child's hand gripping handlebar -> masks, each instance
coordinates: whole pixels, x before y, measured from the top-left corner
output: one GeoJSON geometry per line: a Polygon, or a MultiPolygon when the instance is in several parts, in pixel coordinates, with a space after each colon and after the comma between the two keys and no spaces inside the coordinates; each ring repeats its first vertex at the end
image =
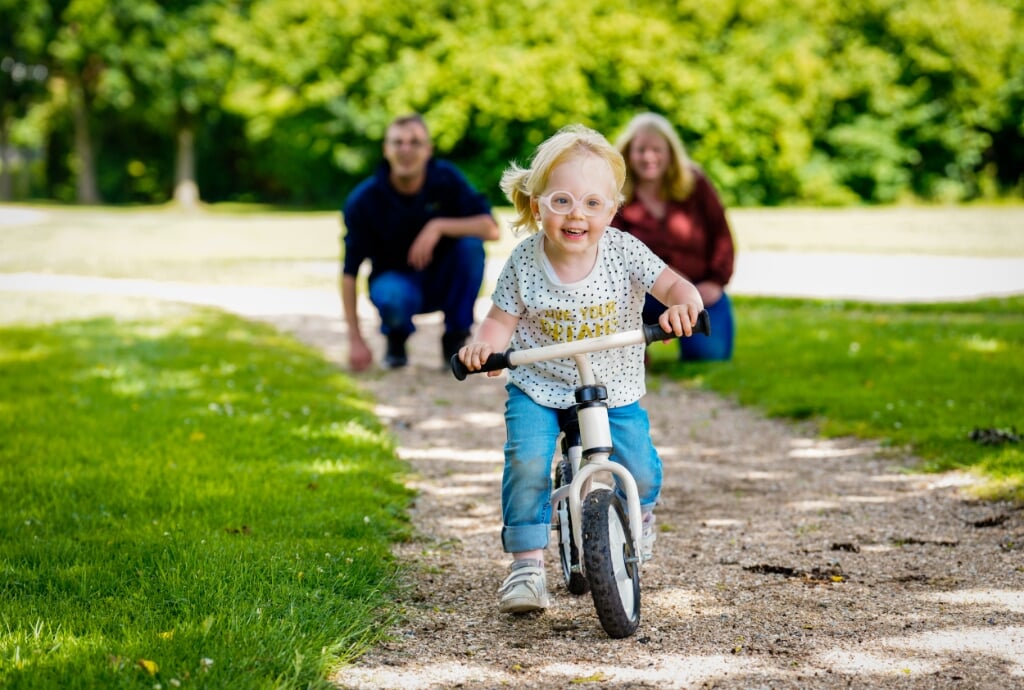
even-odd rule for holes
{"type": "MultiPolygon", "coordinates": [[[[672,339],[676,337],[672,331],[664,331],[658,323],[642,325],[642,330],[644,334],[644,344],[648,345],[655,341],[659,341],[672,339]]],[[[711,327],[709,313],[705,310],[701,310],[691,331],[695,335],[699,333],[708,336],[711,334],[711,327]]]]}
{"type": "MultiPolygon", "coordinates": [[[[481,373],[514,367],[518,365],[533,362],[637,344],[647,345],[655,341],[671,339],[676,337],[671,331],[665,332],[658,323],[643,325],[639,330],[557,344],[526,350],[508,350],[502,353],[492,353],[479,370],[469,371],[459,358],[458,352],[451,357],[450,366],[456,379],[462,381],[470,374],[481,373]]],[[[702,309],[692,330],[694,334],[700,333],[706,336],[711,332],[710,318],[706,310],[702,309]]]]}

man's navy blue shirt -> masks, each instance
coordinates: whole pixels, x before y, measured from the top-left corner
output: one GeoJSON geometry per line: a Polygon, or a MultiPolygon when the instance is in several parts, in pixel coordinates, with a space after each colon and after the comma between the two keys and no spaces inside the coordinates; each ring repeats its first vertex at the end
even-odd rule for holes
{"type": "MultiPolygon", "coordinates": [[[[431,158],[427,163],[425,183],[419,192],[413,195],[400,194],[389,181],[390,165],[385,161],[379,166],[374,175],[361,182],[346,199],[342,211],[347,232],[344,239],[345,252],[343,274],[355,276],[364,260],[369,259],[372,264],[370,280],[384,271],[414,271],[408,263],[408,251],[415,238],[426,223],[435,217],[454,217],[459,218],[491,213],[491,207],[485,196],[474,189],[456,167],[448,161],[431,158]]],[[[442,238],[434,251],[435,259],[451,248],[452,238],[442,238]]]]}

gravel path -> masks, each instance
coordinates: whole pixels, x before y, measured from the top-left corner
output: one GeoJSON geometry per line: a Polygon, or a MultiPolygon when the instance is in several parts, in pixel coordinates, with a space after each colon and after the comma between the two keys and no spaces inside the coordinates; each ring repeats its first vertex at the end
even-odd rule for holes
{"type": "MultiPolygon", "coordinates": [[[[904,471],[910,459],[862,441],[817,439],[812,428],[767,419],[709,393],[686,389],[668,380],[653,380],[646,402],[666,474],[655,555],[642,574],[642,623],[634,638],[611,641],[601,629],[588,596],[574,597],[563,588],[556,549],[548,548],[547,571],[554,604],[546,613],[515,617],[497,613],[497,590],[508,562],[500,547],[499,487],[504,439],[502,381],[475,376],[460,384],[439,368],[438,322],[426,318],[410,342],[412,366],[397,372],[372,371],[362,381],[378,400],[378,412],[399,438],[401,455],[414,469],[416,540],[398,546],[397,555],[411,567],[401,600],[403,618],[390,632],[393,637],[334,678],[341,688],[548,688],[586,686],[605,688],[1024,688],[1024,512],[1009,505],[975,503],[964,493],[971,479],[960,474],[920,475],[904,471]]],[[[269,319],[340,362],[344,356],[342,327],[336,320],[304,316],[269,319]]]]}

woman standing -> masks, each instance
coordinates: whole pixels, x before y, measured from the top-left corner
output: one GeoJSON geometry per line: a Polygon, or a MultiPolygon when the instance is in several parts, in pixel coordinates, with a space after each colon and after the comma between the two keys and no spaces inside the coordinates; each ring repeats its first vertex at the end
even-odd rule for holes
{"type": "MultiPolygon", "coordinates": [[[[618,212],[611,225],[638,237],[658,256],[697,287],[710,316],[712,335],[708,337],[680,339],[680,360],[729,360],[732,355],[734,336],[734,314],[725,288],[733,274],[734,244],[723,206],[714,187],[699,167],[689,159],[679,135],[666,118],[653,112],[634,116],[615,144],[627,162],[628,174],[624,190],[626,203],[618,212]]],[[[644,323],[653,323],[666,308],[649,295],[644,311],[644,323]]]]}

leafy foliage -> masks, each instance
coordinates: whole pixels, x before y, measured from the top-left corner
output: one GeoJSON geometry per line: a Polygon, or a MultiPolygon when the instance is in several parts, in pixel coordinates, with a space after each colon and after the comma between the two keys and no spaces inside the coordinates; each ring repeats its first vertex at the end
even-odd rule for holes
{"type": "MultiPolygon", "coordinates": [[[[660,110],[678,125],[696,160],[706,167],[731,205],[887,203],[912,198],[946,202],[1022,194],[1024,161],[1024,49],[1016,38],[1024,28],[1024,7],[1019,0],[887,0],[829,5],[812,0],[760,0],[714,3],[698,0],[613,2],[441,0],[417,3],[414,11],[398,0],[305,2],[285,0],[182,0],[172,3],[71,0],[40,19],[51,73],[48,127],[53,149],[73,150],[75,103],[88,109],[91,137],[102,144],[100,184],[105,197],[120,201],[168,198],[174,137],[185,124],[196,129],[201,183],[208,199],[243,199],[337,206],[346,191],[376,164],[385,125],[396,113],[423,111],[436,137],[438,152],[457,161],[477,184],[497,199],[497,181],[508,160],[524,160],[540,140],[565,123],[582,121],[613,136],[637,110],[660,110]]],[[[38,193],[60,197],[61,166],[82,164],[54,159],[38,193]]]]}

